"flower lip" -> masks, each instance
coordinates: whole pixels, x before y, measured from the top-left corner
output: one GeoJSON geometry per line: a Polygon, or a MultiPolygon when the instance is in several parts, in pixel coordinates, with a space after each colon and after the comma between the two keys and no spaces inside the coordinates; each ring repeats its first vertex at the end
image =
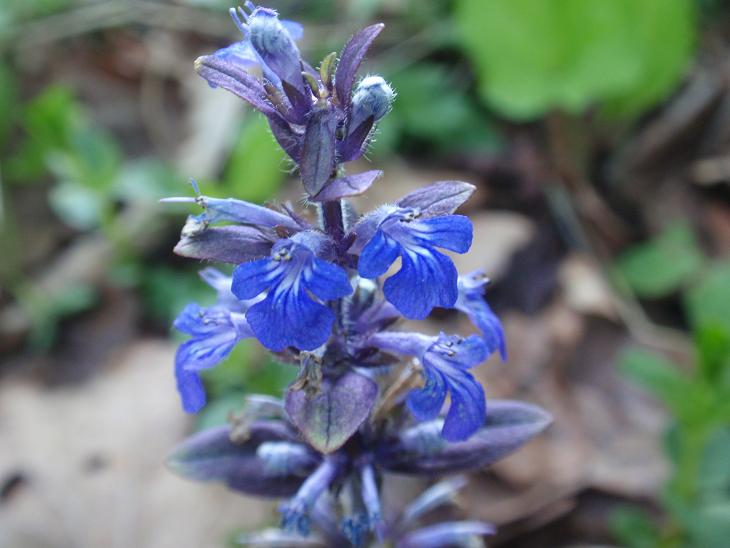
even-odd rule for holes
{"type": "Polygon", "coordinates": [[[452,260],[437,249],[445,249],[464,254],[472,244],[473,228],[468,218],[460,215],[447,215],[423,217],[419,207],[391,207],[374,211],[373,218],[363,220],[361,233],[363,237],[370,236],[368,242],[361,249],[358,262],[358,272],[362,277],[373,278],[384,275],[400,255],[402,261],[400,270],[386,280],[383,287],[386,298],[408,319],[425,319],[434,307],[453,308],[458,296],[458,274],[452,260]]]}
{"type": "Polygon", "coordinates": [[[340,267],[317,256],[326,245],[314,234],[300,233],[291,238],[277,241],[268,257],[241,264],[234,270],[232,291],[240,299],[251,299],[265,294],[264,298],[250,307],[246,313],[246,318],[258,340],[270,350],[279,351],[291,346],[301,350],[315,350],[330,338],[335,319],[333,312],[323,303],[349,295],[353,291],[346,272],[340,267]]]}

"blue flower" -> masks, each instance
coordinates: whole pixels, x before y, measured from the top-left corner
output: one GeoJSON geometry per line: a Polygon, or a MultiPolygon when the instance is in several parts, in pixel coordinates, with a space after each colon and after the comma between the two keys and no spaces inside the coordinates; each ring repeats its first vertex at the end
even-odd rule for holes
{"type": "Polygon", "coordinates": [[[457,336],[441,334],[421,357],[425,381],[425,386],[410,393],[407,400],[408,407],[415,416],[421,420],[429,420],[438,416],[448,391],[451,397],[451,405],[446,417],[442,433],[445,440],[454,442],[466,440],[484,424],[486,412],[485,396],[482,387],[467,370],[477,365],[486,359],[488,355],[487,347],[479,337],[471,336],[465,339],[457,336]]]}
{"type": "Polygon", "coordinates": [[[302,38],[303,32],[302,26],[296,22],[279,20],[276,11],[266,8],[254,6],[252,2],[247,2],[246,6],[251,13],[249,14],[242,8],[231,8],[229,12],[234,22],[243,35],[244,39],[218,51],[214,55],[224,60],[238,63],[242,66],[248,68],[256,66],[260,67],[266,79],[281,90],[281,68],[285,66],[284,77],[296,72],[297,77],[301,80],[301,64],[300,53],[294,42],[302,38]]]}
{"type": "Polygon", "coordinates": [[[185,307],[174,323],[175,329],[192,336],[178,348],[175,359],[175,375],[184,410],[190,413],[196,413],[206,405],[206,394],[198,372],[214,367],[228,356],[238,341],[252,335],[245,318],[241,312],[233,312],[225,306],[219,305],[208,308],[202,308],[193,302],[185,307]]]}
{"type": "Polygon", "coordinates": [[[457,281],[458,275],[451,259],[435,249],[442,248],[461,253],[468,251],[472,241],[472,225],[467,217],[459,215],[447,215],[422,218],[417,208],[391,207],[379,222],[373,235],[360,252],[358,267],[359,274],[366,278],[375,278],[385,273],[399,255],[402,262],[400,271],[386,280],[383,290],[386,298],[408,319],[424,319],[434,307],[453,307],[458,297],[457,281]]]}
{"type": "Polygon", "coordinates": [[[334,454],[326,457],[314,472],[306,479],[292,499],[279,505],[282,516],[282,529],[291,532],[296,532],[303,536],[308,536],[310,529],[310,513],[318,499],[341,473],[347,459],[343,454],[334,454]]]}
{"type": "Polygon", "coordinates": [[[475,335],[464,338],[458,336],[441,334],[437,338],[414,333],[382,332],[371,337],[368,342],[385,350],[418,357],[422,365],[425,384],[422,388],[411,391],[407,399],[407,405],[415,417],[422,421],[431,420],[438,416],[443,406],[447,393],[451,395],[451,403],[441,434],[446,441],[454,442],[466,440],[478,430],[485,423],[486,407],[484,391],[468,370],[488,358],[488,350],[482,339],[475,335]]]}
{"type": "Polygon", "coordinates": [[[303,350],[312,350],[324,344],[330,337],[335,316],[329,308],[319,302],[333,300],[349,295],[353,291],[346,272],[340,267],[317,257],[305,232],[288,239],[279,240],[273,247],[270,257],[241,264],[234,270],[232,292],[241,299],[252,299],[266,292],[266,297],[249,308],[245,316],[258,340],[270,350],[280,351],[290,346],[303,350]]]}
{"type": "Polygon", "coordinates": [[[482,332],[482,336],[490,354],[498,349],[503,362],[507,360],[507,353],[503,328],[499,319],[491,309],[484,297],[485,291],[489,280],[482,271],[478,270],[467,275],[459,276],[458,283],[459,293],[455,308],[467,314],[472,322],[482,332]]]}

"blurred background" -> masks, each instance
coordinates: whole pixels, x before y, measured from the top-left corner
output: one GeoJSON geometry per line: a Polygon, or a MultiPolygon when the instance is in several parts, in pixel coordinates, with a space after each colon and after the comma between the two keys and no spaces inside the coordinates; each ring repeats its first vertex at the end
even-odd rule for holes
{"type": "MultiPolygon", "coordinates": [[[[270,6],[306,26],[301,48],[313,64],[341,46],[355,30],[377,20],[387,24],[365,67],[384,75],[400,94],[367,156],[386,175],[358,206],[367,209],[437,179],[462,179],[479,187],[465,209],[476,225],[472,253],[457,260],[460,271],[483,267],[493,280],[489,299],[504,321],[511,356],[506,364],[493,359],[476,371],[489,397],[519,398],[541,404],[556,417],[548,433],[496,467],[474,476],[452,512],[496,523],[501,530],[491,545],[508,547],[605,546],[722,548],[730,535],[730,8],[724,0],[271,0],[270,6]]],[[[214,402],[196,419],[183,415],[171,377],[176,340],[169,324],[187,301],[209,302],[212,295],[196,275],[200,265],[171,254],[188,208],[156,203],[162,196],[193,195],[187,179],[197,178],[204,194],[263,202],[278,197],[296,202],[302,197],[263,120],[226,92],[209,88],[193,71],[193,59],[238,39],[224,0],[2,0],[0,10],[0,547],[210,547],[227,545],[237,532],[276,522],[275,506],[235,495],[218,486],[186,483],[162,467],[167,450],[195,429],[222,422],[247,392],[280,394],[295,374],[247,341],[205,379],[214,402]]],[[[423,486],[393,477],[390,507],[397,507],[423,486]]],[[[442,310],[431,329],[469,330],[455,315],[442,310]]]]}

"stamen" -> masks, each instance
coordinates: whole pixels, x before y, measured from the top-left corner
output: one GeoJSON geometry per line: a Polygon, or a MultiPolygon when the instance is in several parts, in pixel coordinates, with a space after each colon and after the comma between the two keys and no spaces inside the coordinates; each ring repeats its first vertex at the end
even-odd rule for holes
{"type": "Polygon", "coordinates": [[[242,17],[237,9],[233,7],[229,9],[229,14],[235,24],[242,34],[246,37],[248,36],[248,29],[246,25],[247,17],[242,17]]]}

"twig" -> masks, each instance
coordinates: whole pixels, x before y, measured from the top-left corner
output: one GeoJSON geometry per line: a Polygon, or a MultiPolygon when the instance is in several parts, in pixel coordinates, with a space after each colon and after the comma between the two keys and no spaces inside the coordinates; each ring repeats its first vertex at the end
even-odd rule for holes
{"type": "Polygon", "coordinates": [[[585,168],[575,158],[575,151],[570,148],[570,139],[565,133],[564,121],[560,115],[548,117],[548,132],[552,155],[557,168],[559,185],[554,187],[548,194],[550,204],[557,217],[562,220],[561,227],[565,229],[572,241],[596,259],[601,268],[601,273],[609,290],[617,312],[623,323],[633,338],[641,344],[669,353],[686,363],[691,361],[692,345],[688,336],[680,330],[657,325],[648,318],[631,288],[625,282],[617,286],[615,276],[611,275],[611,255],[599,235],[617,236],[614,231],[625,232],[625,225],[604,203],[585,174],[585,168]],[[598,215],[600,223],[593,222],[592,215],[598,215]]]}

